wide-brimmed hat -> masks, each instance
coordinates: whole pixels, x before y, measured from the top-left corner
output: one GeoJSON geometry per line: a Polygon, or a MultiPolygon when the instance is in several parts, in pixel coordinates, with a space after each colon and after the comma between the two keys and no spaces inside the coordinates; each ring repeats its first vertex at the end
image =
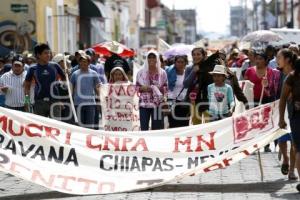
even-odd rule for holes
{"type": "Polygon", "coordinates": [[[208,73],[212,74],[210,75],[217,74],[222,74],[226,76],[227,75],[225,66],[221,65],[215,65],[214,70],[208,73]]]}
{"type": "Polygon", "coordinates": [[[53,62],[59,63],[60,61],[64,61],[64,57],[65,58],[67,63],[71,63],[71,62],[68,58],[70,57],[66,56],[62,55],[64,54],[58,53],[60,54],[56,54],[52,59],[53,62]]]}

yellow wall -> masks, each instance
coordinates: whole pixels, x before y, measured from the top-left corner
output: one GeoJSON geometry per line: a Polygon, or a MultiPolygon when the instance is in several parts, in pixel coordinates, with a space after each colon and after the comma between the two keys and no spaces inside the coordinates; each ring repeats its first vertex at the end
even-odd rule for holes
{"type": "MultiPolygon", "coordinates": [[[[45,20],[46,12],[46,8],[47,6],[51,8],[52,8],[52,13],[54,16],[53,19],[53,34],[54,34],[53,38],[53,42],[54,46],[51,46],[51,48],[54,52],[58,52],[58,34],[57,29],[58,23],[57,21],[58,17],[54,15],[56,15],[57,15],[57,1],[55,0],[35,0],[36,2],[36,14],[37,20],[36,18],[37,28],[37,41],[40,42],[46,42],[46,18],[45,20]]],[[[78,0],[64,0],[64,5],[67,5],[71,7],[78,5],[78,0]]]]}
{"type": "Polygon", "coordinates": [[[35,21],[36,17],[35,12],[35,0],[11,0],[9,1],[1,1],[0,12],[0,23],[1,21],[0,30],[0,35],[2,36],[0,42],[0,55],[4,56],[11,51],[16,51],[17,53],[21,53],[27,50],[31,51],[36,40],[36,25],[35,21]],[[15,7],[16,5],[22,6],[26,6],[25,11],[24,9],[20,10],[15,7]]]}
{"type": "MultiPolygon", "coordinates": [[[[36,0],[36,14],[37,20],[36,18],[37,28],[37,41],[40,42],[47,42],[46,39],[46,17],[45,19],[46,13],[46,8],[47,6],[53,9],[52,10],[53,15],[56,15],[56,8],[57,8],[56,4],[56,0],[36,0]]],[[[56,17],[53,17],[53,24],[54,42],[54,46],[50,48],[55,51],[57,48],[57,24],[56,17]]]]}

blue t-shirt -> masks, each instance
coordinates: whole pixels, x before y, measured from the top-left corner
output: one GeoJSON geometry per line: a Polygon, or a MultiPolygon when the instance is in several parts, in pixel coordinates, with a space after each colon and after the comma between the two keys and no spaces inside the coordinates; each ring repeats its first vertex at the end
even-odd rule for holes
{"type": "Polygon", "coordinates": [[[71,76],[70,82],[71,82],[74,88],[74,92],[73,96],[75,105],[78,105],[82,103],[90,103],[94,106],[96,104],[95,99],[96,95],[95,94],[95,89],[100,83],[100,81],[97,73],[93,70],[90,69],[86,72],[82,72],[82,70],[76,70],[71,76]]]}
{"type": "Polygon", "coordinates": [[[228,114],[230,109],[235,106],[234,100],[234,96],[232,87],[230,85],[226,84],[224,86],[220,87],[215,86],[214,82],[213,84],[208,85],[208,89],[209,109],[209,113],[212,115],[217,115],[228,114]]]}
{"type": "MultiPolygon", "coordinates": [[[[35,100],[39,100],[45,98],[53,99],[53,96],[50,94],[54,94],[58,91],[51,91],[51,85],[57,80],[58,76],[58,75],[64,79],[65,75],[63,71],[60,66],[56,63],[50,61],[47,65],[43,65],[37,64],[34,65],[29,68],[25,79],[27,81],[32,81],[34,78],[36,85],[35,83],[34,94],[34,98],[35,100]]],[[[52,89],[58,89],[56,88],[52,86],[52,89]]]]}

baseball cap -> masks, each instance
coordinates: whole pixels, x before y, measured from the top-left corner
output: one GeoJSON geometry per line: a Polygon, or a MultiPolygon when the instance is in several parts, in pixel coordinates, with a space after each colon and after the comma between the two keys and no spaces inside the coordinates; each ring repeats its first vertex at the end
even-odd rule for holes
{"type": "Polygon", "coordinates": [[[12,63],[15,64],[17,64],[23,66],[23,57],[20,55],[15,55],[12,59],[12,63]]]}

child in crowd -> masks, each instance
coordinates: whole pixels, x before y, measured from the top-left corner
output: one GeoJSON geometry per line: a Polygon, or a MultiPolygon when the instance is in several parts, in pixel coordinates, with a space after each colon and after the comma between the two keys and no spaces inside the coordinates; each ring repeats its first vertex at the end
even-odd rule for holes
{"type": "Polygon", "coordinates": [[[129,80],[123,68],[121,67],[115,67],[115,69],[114,67],[110,73],[110,78],[109,83],[128,83],[129,81],[129,80]]]}
{"type": "Polygon", "coordinates": [[[233,90],[231,86],[225,83],[226,77],[226,70],[224,66],[220,65],[215,65],[214,70],[210,73],[213,77],[213,79],[214,83],[210,84],[208,87],[209,112],[209,113],[211,117],[211,121],[214,121],[222,119],[231,116],[235,105],[234,98],[233,90]]]}

